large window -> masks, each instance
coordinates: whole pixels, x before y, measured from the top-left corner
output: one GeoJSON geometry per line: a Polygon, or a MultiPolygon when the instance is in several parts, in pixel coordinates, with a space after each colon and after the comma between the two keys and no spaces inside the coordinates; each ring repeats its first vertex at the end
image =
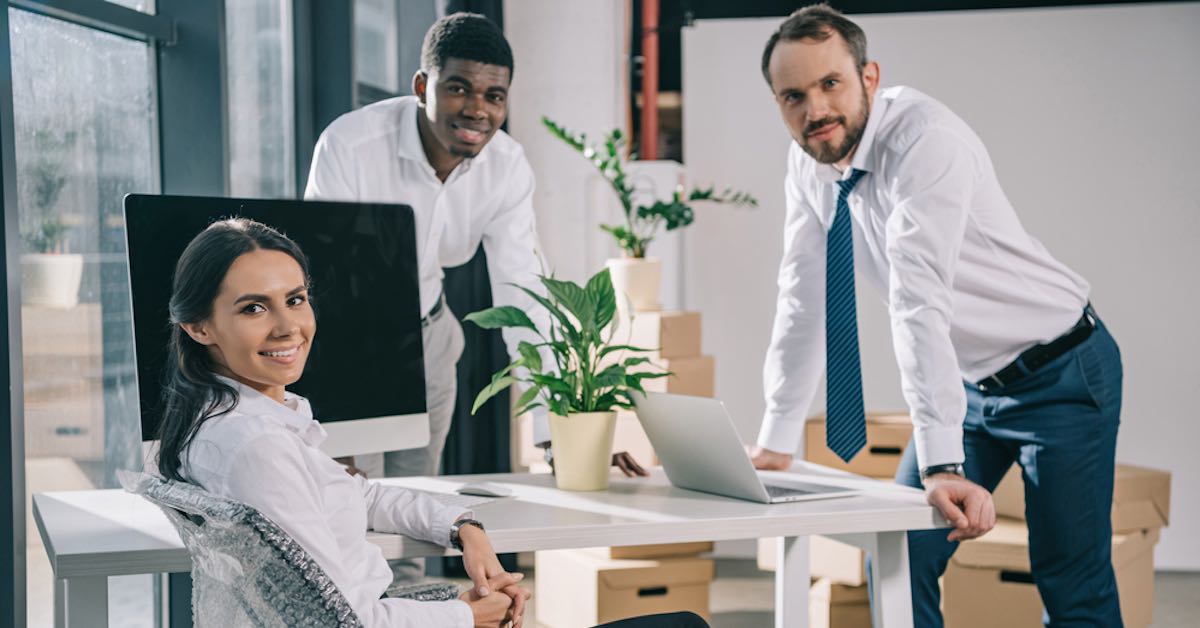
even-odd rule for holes
{"type": "Polygon", "coordinates": [[[241,0],[226,3],[226,64],[229,123],[229,186],[233,196],[278,198],[295,196],[295,135],[292,22],[292,4],[290,0],[241,0]]]}
{"type": "MultiPolygon", "coordinates": [[[[121,201],[124,193],[158,191],[152,48],[144,43],[16,9],[9,10],[19,222],[21,231],[22,323],[27,492],[114,487],[114,469],[138,467],[141,443],[134,386],[130,312],[121,201]]],[[[51,625],[53,577],[34,527],[28,523],[27,580],[29,625],[51,625]]],[[[134,594],[151,588],[149,576],[114,582],[113,590],[121,625],[138,625],[151,620],[152,596],[134,594]]]]}

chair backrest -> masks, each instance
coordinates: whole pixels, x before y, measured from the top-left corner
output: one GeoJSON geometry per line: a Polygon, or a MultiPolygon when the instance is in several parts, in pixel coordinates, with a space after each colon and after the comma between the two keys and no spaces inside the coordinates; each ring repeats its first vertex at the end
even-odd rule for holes
{"type": "Polygon", "coordinates": [[[125,489],[143,497],[161,508],[178,532],[191,557],[193,586],[192,601],[194,624],[198,626],[319,626],[356,627],[362,624],[344,596],[324,571],[300,545],[273,522],[250,506],[211,494],[197,486],[132,471],[119,471],[118,476],[125,489]]]}

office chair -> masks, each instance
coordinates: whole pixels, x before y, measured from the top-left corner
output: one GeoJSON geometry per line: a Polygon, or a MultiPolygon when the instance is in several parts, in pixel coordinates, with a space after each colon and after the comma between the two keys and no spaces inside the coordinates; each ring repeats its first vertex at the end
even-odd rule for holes
{"type": "MultiPolygon", "coordinates": [[[[214,495],[194,485],[165,479],[149,474],[122,470],[117,475],[123,487],[158,506],[177,530],[192,559],[192,598],[193,624],[199,626],[335,626],[348,628],[360,626],[361,622],[346,599],[326,573],[300,545],[272,521],[250,506],[214,495]]],[[[388,596],[428,601],[455,599],[460,591],[454,583],[429,583],[389,589],[388,596]]]]}

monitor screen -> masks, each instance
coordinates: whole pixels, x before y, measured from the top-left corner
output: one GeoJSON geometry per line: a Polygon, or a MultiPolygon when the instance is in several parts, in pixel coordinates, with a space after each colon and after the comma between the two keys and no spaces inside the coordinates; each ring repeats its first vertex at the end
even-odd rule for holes
{"type": "MultiPolygon", "coordinates": [[[[139,393],[143,439],[153,439],[157,436],[168,333],[168,307],[175,265],[186,245],[208,225],[223,218],[246,217],[274,227],[296,242],[309,260],[312,283],[310,294],[318,328],[303,376],[288,389],[309,399],[315,416],[334,436],[332,423],[419,415],[427,425],[421,316],[419,299],[414,218],[411,207],[399,205],[147,195],[129,195],[124,199],[139,393]]],[[[389,450],[383,443],[359,443],[332,455],[389,450]]]]}

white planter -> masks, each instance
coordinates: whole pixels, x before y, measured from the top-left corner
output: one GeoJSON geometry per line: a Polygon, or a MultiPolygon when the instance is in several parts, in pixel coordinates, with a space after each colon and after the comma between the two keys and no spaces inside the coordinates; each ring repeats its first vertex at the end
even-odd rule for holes
{"type": "Polygon", "coordinates": [[[564,417],[551,413],[549,419],[556,481],[557,487],[564,490],[583,491],[604,490],[608,488],[617,412],[574,413],[564,417]]]}
{"type": "Polygon", "coordinates": [[[21,255],[22,282],[21,286],[23,303],[27,305],[65,309],[73,307],[78,303],[78,294],[81,282],[83,266],[83,257],[78,254],[56,254],[33,253],[21,255]]]}
{"type": "Polygon", "coordinates": [[[656,258],[613,258],[606,261],[622,313],[660,310],[661,306],[659,299],[662,268],[661,261],[656,258]]]}

